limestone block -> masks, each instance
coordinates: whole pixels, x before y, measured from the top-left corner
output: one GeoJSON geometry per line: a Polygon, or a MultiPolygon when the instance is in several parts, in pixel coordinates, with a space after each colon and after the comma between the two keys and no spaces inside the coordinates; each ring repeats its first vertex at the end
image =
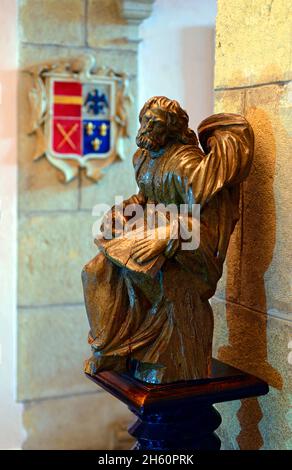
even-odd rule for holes
{"type": "Polygon", "coordinates": [[[81,272],[83,265],[97,253],[97,249],[93,242],[92,229],[94,218],[89,212],[50,212],[46,214],[22,216],[19,221],[19,241],[18,250],[19,256],[18,301],[21,306],[83,303],[83,294],[81,282],[81,272]]]}
{"type": "Polygon", "coordinates": [[[120,442],[117,435],[113,442],[112,434],[119,424],[124,428],[128,424],[134,421],[133,416],[128,410],[126,406],[122,404],[116,399],[104,392],[96,393],[57,399],[39,401],[26,404],[23,419],[27,432],[27,438],[23,447],[26,450],[30,449],[35,450],[53,449],[68,450],[74,449],[83,450],[113,450],[113,443],[120,449],[122,444],[128,446],[129,442],[124,440],[120,442]]]}
{"type": "Polygon", "coordinates": [[[94,392],[97,388],[83,375],[83,362],[90,354],[90,347],[87,343],[87,336],[89,328],[84,306],[60,306],[50,307],[19,309],[18,326],[18,400],[31,400],[50,397],[70,395],[85,392],[94,392]]]}
{"type": "Polygon", "coordinates": [[[290,165],[292,117],[291,110],[291,85],[271,85],[244,90],[227,90],[216,93],[216,112],[241,112],[238,103],[242,103],[242,110],[255,131],[255,152],[254,161],[250,175],[243,185],[240,220],[231,239],[228,254],[226,282],[228,299],[259,311],[288,316],[292,306],[291,277],[292,268],[291,260],[287,255],[290,251],[290,235],[292,231],[292,210],[289,189],[292,184],[290,165]]]}
{"type": "Polygon", "coordinates": [[[41,46],[37,44],[20,44],[20,66],[24,68],[35,63],[42,63],[48,60],[60,59],[77,57],[81,55],[88,54],[94,55],[98,67],[107,67],[111,68],[117,72],[124,72],[131,76],[135,76],[137,72],[137,55],[133,51],[127,50],[121,50],[117,48],[103,50],[101,49],[89,49],[85,47],[71,48],[73,47],[51,46],[41,46]]]}
{"type": "Polygon", "coordinates": [[[19,3],[19,17],[20,37],[21,41],[42,44],[81,45],[85,45],[85,2],[82,0],[51,0],[42,1],[38,0],[21,0],[19,3]]]}
{"type": "Polygon", "coordinates": [[[259,301],[260,292],[251,293],[251,283],[257,291],[256,283],[262,283],[265,290],[265,307],[268,312],[292,317],[292,287],[291,282],[292,272],[291,245],[292,221],[292,203],[290,191],[292,184],[291,161],[290,157],[292,150],[292,88],[291,84],[284,86],[268,86],[248,90],[246,97],[246,116],[254,129],[256,139],[254,168],[245,186],[245,216],[244,220],[247,245],[249,238],[254,248],[247,248],[244,259],[246,272],[243,277],[246,281],[242,288],[246,293],[245,305],[247,305],[247,297],[252,297],[255,306],[260,306],[259,301]],[[252,267],[250,258],[256,260],[257,269],[252,271],[258,273],[256,280],[247,273],[252,267]],[[256,213],[256,223],[252,228],[252,219],[256,213]]]}
{"type": "Polygon", "coordinates": [[[216,356],[223,361],[257,376],[267,381],[271,387],[268,395],[257,399],[243,400],[232,405],[233,413],[224,405],[218,405],[218,409],[222,413],[223,423],[220,428],[220,432],[224,440],[223,445],[230,448],[251,449],[267,448],[272,449],[285,449],[291,447],[291,419],[289,412],[291,405],[292,365],[288,363],[288,344],[291,339],[291,326],[290,322],[252,311],[241,306],[213,298],[212,303],[215,316],[215,343],[218,350],[216,356]],[[226,333],[222,333],[222,325],[226,322],[228,330],[228,340],[226,340],[226,333]]]}
{"type": "Polygon", "coordinates": [[[284,0],[255,0],[251,1],[231,0],[219,0],[216,27],[215,88],[225,88],[286,80],[292,79],[291,52],[289,46],[291,38],[292,12],[292,2],[284,0]]]}
{"type": "Polygon", "coordinates": [[[136,51],[138,44],[138,25],[134,24],[128,24],[126,20],[122,18],[118,3],[113,0],[89,0],[88,6],[87,27],[88,36],[87,37],[89,47],[117,48],[136,51]]]}

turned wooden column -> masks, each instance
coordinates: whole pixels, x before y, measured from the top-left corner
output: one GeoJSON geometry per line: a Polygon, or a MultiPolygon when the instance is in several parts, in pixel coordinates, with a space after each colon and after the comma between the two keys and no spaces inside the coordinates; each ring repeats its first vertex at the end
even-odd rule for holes
{"type": "Polygon", "coordinates": [[[141,450],[167,450],[182,449],[203,450],[220,449],[221,442],[215,431],[221,423],[221,416],[213,405],[217,403],[258,396],[268,393],[268,384],[254,376],[234,368],[217,360],[213,359],[212,375],[207,379],[179,382],[163,385],[150,385],[139,381],[126,374],[121,374],[114,372],[102,372],[95,377],[87,376],[93,381],[127,405],[132,412],[137,416],[137,420],[129,429],[129,433],[137,439],[134,449],[141,450]]]}

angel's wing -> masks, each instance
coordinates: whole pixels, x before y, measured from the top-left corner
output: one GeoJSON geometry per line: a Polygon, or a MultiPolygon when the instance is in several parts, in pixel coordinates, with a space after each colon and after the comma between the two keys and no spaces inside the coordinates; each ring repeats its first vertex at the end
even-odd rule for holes
{"type": "Polygon", "coordinates": [[[201,145],[206,155],[199,164],[194,168],[189,176],[188,181],[194,196],[195,202],[203,205],[224,187],[232,186],[237,184],[244,180],[248,175],[252,164],[254,145],[254,138],[253,131],[250,125],[242,116],[234,114],[218,114],[209,117],[202,122],[198,129],[198,133],[201,145]]]}

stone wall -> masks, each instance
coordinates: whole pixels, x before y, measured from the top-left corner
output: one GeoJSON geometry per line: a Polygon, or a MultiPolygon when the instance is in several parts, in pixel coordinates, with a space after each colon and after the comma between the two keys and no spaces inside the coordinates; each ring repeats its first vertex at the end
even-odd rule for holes
{"type": "MultiPolygon", "coordinates": [[[[91,183],[81,172],[76,180],[67,185],[63,184],[57,171],[44,157],[35,163],[32,159],[36,143],[35,136],[28,135],[29,107],[28,92],[32,85],[29,74],[21,72],[19,76],[19,144],[18,148],[19,162],[18,293],[18,399],[25,403],[24,420],[27,433],[24,449],[67,448],[92,449],[128,446],[129,442],[115,442],[116,435],[124,435],[120,431],[131,418],[127,409],[101,390],[97,394],[96,387],[85,378],[82,372],[83,360],[91,353],[86,342],[88,327],[84,306],[80,275],[82,266],[97,253],[91,235],[91,229],[94,219],[90,212],[96,203],[113,203],[115,194],[128,196],[136,192],[131,159],[137,122],[137,111],[133,105],[130,115],[130,137],[127,149],[128,159],[110,166],[106,175],[98,184],[91,183]]],[[[129,75],[131,91],[136,102],[138,24],[150,11],[152,0],[135,1],[95,0],[19,0],[19,62],[22,69],[45,60],[72,57],[89,52],[94,55],[99,66],[108,66],[119,72],[125,72],[129,75]]]]}
{"type": "Polygon", "coordinates": [[[215,92],[215,111],[239,113],[245,115],[253,127],[255,134],[255,153],[254,164],[249,178],[242,186],[240,221],[232,238],[224,277],[212,302],[216,317],[215,350],[218,358],[266,380],[270,385],[270,393],[264,397],[225,404],[218,407],[224,416],[220,432],[225,449],[292,449],[292,361],[288,361],[289,343],[292,339],[291,286],[291,253],[292,211],[291,190],[292,184],[291,163],[292,105],[292,56],[291,52],[292,4],[285,0],[218,0],[216,41],[215,92]]]}

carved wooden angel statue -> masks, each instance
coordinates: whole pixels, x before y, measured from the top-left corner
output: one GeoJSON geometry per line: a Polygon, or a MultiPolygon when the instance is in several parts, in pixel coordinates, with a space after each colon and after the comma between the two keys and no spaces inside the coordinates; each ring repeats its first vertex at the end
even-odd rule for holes
{"type": "Polygon", "coordinates": [[[82,275],[86,306],[90,327],[89,340],[93,355],[85,364],[85,371],[92,375],[105,370],[127,371],[139,380],[152,383],[165,383],[209,377],[211,364],[213,327],[213,313],[208,300],[215,292],[217,283],[221,276],[229,240],[239,216],[240,183],[248,176],[252,162],[254,141],[252,128],[242,116],[231,114],[218,114],[205,119],[198,128],[199,143],[194,131],[188,127],[189,117],[176,101],[160,96],[147,100],[138,117],[141,125],[136,138],[138,149],[134,155],[133,161],[139,192],[121,204],[122,212],[114,206],[104,219],[104,226],[108,226],[108,220],[112,220],[113,238],[101,237],[95,241],[101,250],[84,268],[82,275]],[[158,223],[152,224],[151,232],[144,230],[150,213],[157,206],[186,207],[183,214],[172,218],[167,214],[163,237],[158,223]],[[142,225],[135,223],[135,238],[128,236],[123,229],[130,219],[126,212],[127,207],[140,207],[140,217],[134,221],[143,219],[142,225]],[[198,228],[198,219],[194,217],[192,207],[197,204],[200,208],[199,244],[187,244],[188,228],[193,224],[198,228]]]}

